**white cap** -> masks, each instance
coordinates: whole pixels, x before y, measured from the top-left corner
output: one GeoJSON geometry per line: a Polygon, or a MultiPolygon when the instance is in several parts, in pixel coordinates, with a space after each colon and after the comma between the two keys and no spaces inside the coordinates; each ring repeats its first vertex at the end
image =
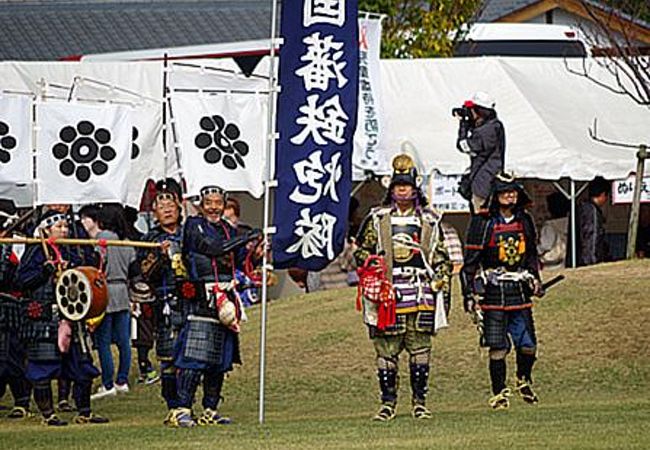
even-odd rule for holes
{"type": "Polygon", "coordinates": [[[478,106],[489,109],[494,109],[496,103],[493,97],[489,94],[485,92],[479,91],[473,94],[472,99],[465,101],[465,106],[471,107],[472,106],[478,106]]]}

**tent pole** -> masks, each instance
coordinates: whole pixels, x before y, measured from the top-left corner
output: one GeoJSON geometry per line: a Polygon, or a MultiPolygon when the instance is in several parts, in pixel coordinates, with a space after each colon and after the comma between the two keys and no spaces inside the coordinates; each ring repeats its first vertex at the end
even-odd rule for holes
{"type": "Polygon", "coordinates": [[[272,0],[270,49],[269,54],[269,93],[267,137],[265,172],[264,177],[264,210],[263,214],[264,250],[262,265],[261,321],[260,336],[259,387],[259,423],[263,425],[265,417],[265,383],[266,349],[266,335],[268,284],[268,272],[269,262],[268,257],[270,222],[270,207],[271,159],[274,153],[276,134],[275,130],[276,114],[275,106],[276,100],[277,82],[275,74],[275,54],[277,11],[277,0],[272,0]]]}
{"type": "Polygon", "coordinates": [[[575,180],[570,179],[570,191],[571,213],[571,264],[572,268],[576,268],[576,252],[577,248],[576,243],[576,196],[575,180]]]}

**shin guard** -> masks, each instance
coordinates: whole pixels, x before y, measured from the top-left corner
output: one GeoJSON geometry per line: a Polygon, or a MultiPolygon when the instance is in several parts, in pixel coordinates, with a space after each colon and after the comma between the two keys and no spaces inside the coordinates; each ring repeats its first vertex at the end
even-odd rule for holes
{"type": "Polygon", "coordinates": [[[212,372],[204,374],[203,385],[203,397],[202,406],[206,409],[217,410],[219,404],[221,400],[221,392],[225,374],[222,372],[212,372]]]}
{"type": "Polygon", "coordinates": [[[171,367],[172,368],[164,368],[161,377],[161,395],[165,401],[169,410],[179,407],[178,399],[177,386],[177,377],[175,372],[175,368],[171,367]]]}
{"type": "Polygon", "coordinates": [[[53,400],[53,395],[51,385],[51,380],[47,380],[43,381],[39,381],[34,384],[34,399],[40,411],[45,418],[49,417],[54,413],[53,400]]]}
{"type": "Polygon", "coordinates": [[[410,378],[413,403],[424,405],[425,403],[428,390],[429,365],[425,364],[410,364],[410,378]]]}
{"type": "Polygon", "coordinates": [[[9,386],[11,391],[14,398],[14,405],[20,407],[28,409],[29,408],[32,386],[30,382],[23,377],[18,378],[11,378],[9,381],[9,386]]]}
{"type": "Polygon", "coordinates": [[[201,379],[201,371],[193,369],[180,369],[178,377],[178,403],[180,408],[191,409],[196,392],[201,379]]]}
{"type": "Polygon", "coordinates": [[[505,359],[489,359],[489,369],[492,388],[493,395],[498,395],[506,386],[506,364],[505,359]]]}
{"type": "Polygon", "coordinates": [[[86,417],[90,416],[91,410],[91,403],[90,401],[92,381],[75,381],[73,385],[73,395],[75,402],[76,407],[80,416],[84,416],[86,417]]]}
{"type": "Polygon", "coordinates": [[[381,399],[382,403],[386,404],[395,405],[397,398],[397,371],[392,369],[378,369],[378,374],[379,383],[381,394],[381,399]]]}
{"type": "Polygon", "coordinates": [[[536,355],[529,353],[525,353],[518,350],[516,354],[516,360],[517,368],[516,373],[518,379],[524,380],[530,383],[532,382],[532,369],[534,364],[536,360],[536,355]]]}

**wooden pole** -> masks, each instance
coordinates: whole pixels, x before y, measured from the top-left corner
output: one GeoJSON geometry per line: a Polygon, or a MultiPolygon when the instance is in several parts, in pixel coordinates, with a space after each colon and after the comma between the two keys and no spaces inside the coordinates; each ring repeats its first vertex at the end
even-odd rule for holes
{"type": "Polygon", "coordinates": [[[645,161],[648,157],[647,146],[643,144],[639,146],[637,154],[637,165],[633,198],[630,215],[626,256],[627,259],[631,259],[635,258],[639,215],[640,207],[641,189],[643,184],[645,161]]]}
{"type": "MultiPolygon", "coordinates": [[[[126,240],[111,240],[89,239],[62,238],[51,241],[58,245],[85,245],[98,246],[103,245],[121,247],[150,248],[161,248],[163,244],[155,242],[146,242],[126,240]]],[[[16,238],[0,238],[0,244],[22,244],[26,245],[33,244],[39,244],[48,243],[47,239],[21,237],[16,238]]]]}

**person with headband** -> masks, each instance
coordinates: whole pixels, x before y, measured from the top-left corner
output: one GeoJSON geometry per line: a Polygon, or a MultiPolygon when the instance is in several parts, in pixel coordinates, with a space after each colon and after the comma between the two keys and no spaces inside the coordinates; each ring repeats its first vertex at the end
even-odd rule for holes
{"type": "Polygon", "coordinates": [[[35,401],[43,417],[43,424],[50,426],[68,425],[54,413],[53,398],[51,384],[52,379],[64,379],[73,381],[73,394],[78,414],[72,421],[78,424],[92,424],[105,423],[109,420],[91,413],[90,399],[92,380],[100,374],[92,360],[91,345],[84,321],[69,323],[70,331],[67,338],[60,336],[65,333],[66,325],[60,316],[56,304],[54,291],[58,270],[80,266],[81,262],[76,252],[71,251],[68,246],[57,247],[55,240],[68,237],[68,223],[65,215],[55,210],[49,210],[41,218],[36,228],[36,233],[52,241],[46,249],[40,245],[32,245],[28,247],[18,267],[17,278],[27,304],[27,315],[23,329],[27,347],[27,364],[26,377],[33,383],[35,401]]]}
{"type": "MultiPolygon", "coordinates": [[[[156,326],[156,356],[160,364],[161,394],[167,405],[167,414],[163,424],[173,426],[172,413],[178,407],[176,369],[173,362],[173,348],[182,324],[182,307],[176,294],[177,283],[186,277],[181,251],[183,231],[181,208],[182,191],[178,182],[170,178],[159,180],[156,184],[156,192],[153,204],[153,212],[156,224],[151,230],[142,237],[142,241],[162,243],[162,247],[156,250],[140,249],[136,250],[136,262],[131,268],[129,276],[141,287],[149,285],[154,295],[153,310],[156,326]]],[[[148,296],[145,292],[144,297],[148,296]]]]}
{"type": "MultiPolygon", "coordinates": [[[[362,224],[356,241],[358,246],[355,256],[359,270],[359,284],[364,300],[364,317],[376,354],[377,369],[381,398],[381,406],[373,421],[390,421],[395,417],[398,391],[398,366],[400,354],[404,349],[408,353],[412,396],[412,416],[416,419],[428,419],[433,416],[425,404],[428,390],[432,337],[440,323],[436,323],[436,308],[446,309],[437,300],[444,291],[450,288],[451,265],[441,229],[442,214],[427,207],[427,200],[420,187],[421,179],[412,157],[401,153],[392,160],[393,173],[391,178],[385,180],[388,188],[387,195],[382,205],[371,210],[362,224]],[[369,265],[372,260],[384,265],[389,291],[384,293],[386,297],[394,299],[394,303],[378,304],[371,297],[372,291],[362,289],[370,284],[365,273],[374,269],[369,265]]],[[[437,311],[446,317],[446,311],[437,311]]]]}
{"type": "Polygon", "coordinates": [[[252,230],[238,235],[234,227],[223,218],[226,196],[224,191],[216,186],[206,186],[200,190],[200,215],[188,218],[184,227],[183,254],[192,284],[190,288],[182,290],[187,294],[183,299],[186,309],[185,323],[176,343],[174,363],[178,369],[178,394],[179,406],[174,415],[174,423],[180,427],[192,427],[196,425],[223,425],[231,423],[230,419],[221,415],[218,411],[225,374],[233,369],[233,364],[241,364],[239,349],[239,339],[240,323],[245,319],[242,304],[236,292],[235,269],[242,264],[246,256],[246,244],[261,237],[261,230],[252,230]],[[200,380],[203,379],[203,413],[194,421],[192,407],[200,380]]]}

